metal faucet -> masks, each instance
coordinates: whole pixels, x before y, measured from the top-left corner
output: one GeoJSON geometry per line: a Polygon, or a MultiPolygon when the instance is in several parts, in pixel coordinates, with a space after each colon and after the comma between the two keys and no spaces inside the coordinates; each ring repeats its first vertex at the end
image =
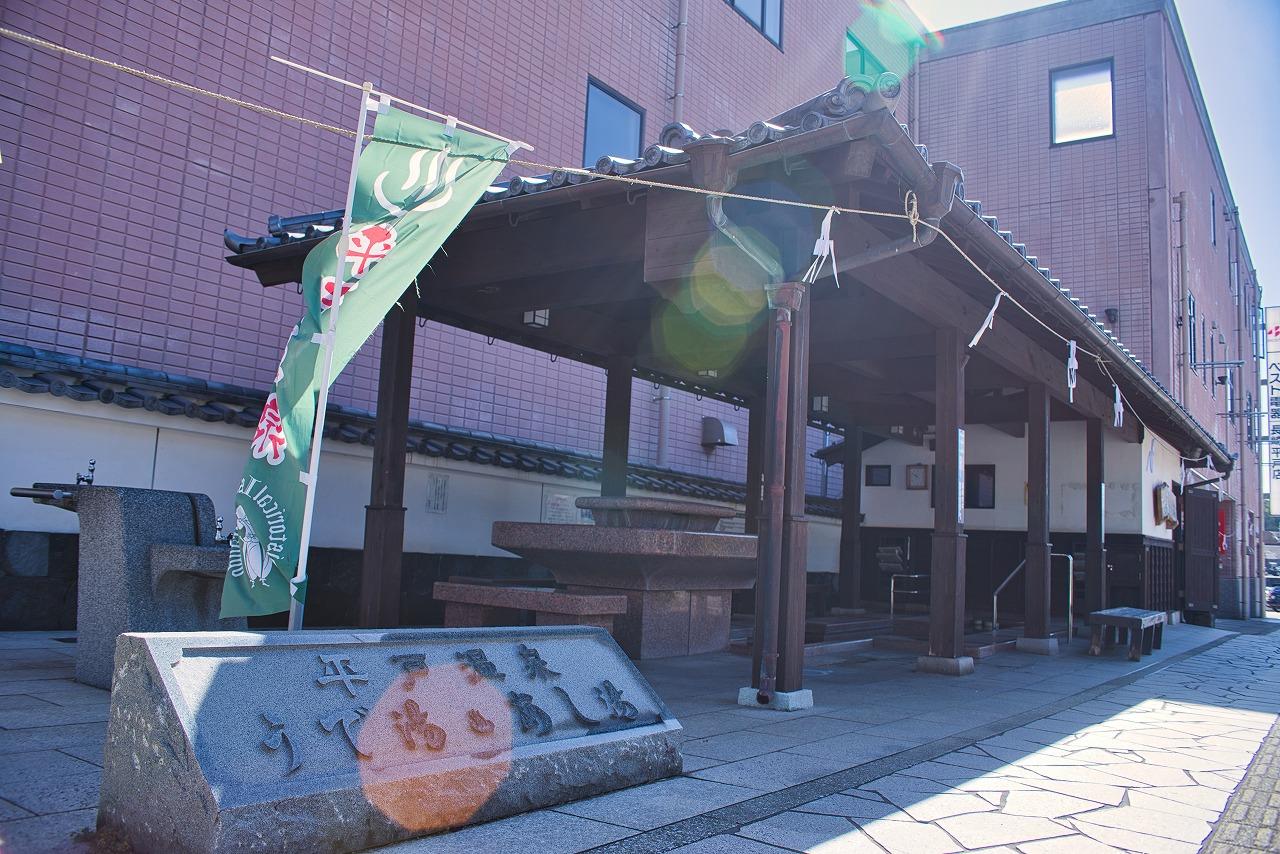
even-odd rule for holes
{"type": "Polygon", "coordinates": [[[216,517],[215,535],[214,540],[217,543],[225,542],[230,539],[224,533],[224,517],[220,515],[216,517]]]}
{"type": "Polygon", "coordinates": [[[76,473],[76,485],[92,485],[94,481],[94,477],[96,465],[96,459],[90,458],[88,462],[88,470],[87,474],[76,473]]]}

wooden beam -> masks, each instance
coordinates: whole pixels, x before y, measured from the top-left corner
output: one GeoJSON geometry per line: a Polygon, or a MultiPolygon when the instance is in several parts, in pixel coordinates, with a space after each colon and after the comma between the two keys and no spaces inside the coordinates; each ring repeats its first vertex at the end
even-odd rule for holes
{"type": "Polygon", "coordinates": [[[931,357],[934,349],[933,333],[911,335],[876,338],[851,337],[846,334],[842,336],[812,341],[811,346],[811,358],[814,363],[832,362],[874,361],[931,357]]]}
{"type": "Polygon", "coordinates": [[[862,460],[863,431],[859,428],[854,428],[846,433],[843,478],[843,493],[841,503],[841,532],[839,550],[839,601],[841,606],[847,608],[858,608],[861,602],[862,541],[861,536],[862,460]]]}
{"type": "Polygon", "coordinates": [[[587,209],[565,206],[531,216],[508,218],[483,221],[486,227],[464,228],[452,234],[429,268],[433,276],[431,288],[471,289],[481,285],[511,280],[514,274],[531,277],[567,273],[605,266],[624,264],[641,265],[644,257],[644,205],[628,205],[619,197],[619,202],[604,208],[587,209]]]}
{"type": "MultiPolygon", "coordinates": [[[[848,272],[867,287],[887,297],[933,326],[955,328],[968,341],[984,320],[990,308],[990,302],[982,302],[968,295],[913,254],[904,254],[848,272]]],[[[1081,375],[1071,403],[1065,382],[1066,346],[1062,345],[1062,355],[1049,352],[1006,319],[984,335],[977,349],[979,353],[1027,382],[1043,383],[1053,397],[1085,416],[1111,419],[1113,396],[1104,392],[1081,375]]],[[[857,217],[837,217],[833,224],[833,235],[838,245],[860,246],[879,232],[867,225],[856,222],[857,217]]],[[[1140,442],[1136,420],[1131,418],[1119,432],[1127,442],[1140,442]]],[[[872,240],[884,241],[881,234],[872,240]]]]}
{"type": "Polygon", "coordinates": [[[963,656],[965,604],[966,543],[962,489],[964,474],[963,430],[965,423],[963,348],[959,333],[954,327],[946,326],[936,331],[936,350],[937,392],[936,396],[935,503],[930,586],[930,656],[955,659],[963,656]]]}
{"type": "Polygon", "coordinates": [[[1028,425],[1027,451],[1028,463],[1027,538],[1025,576],[1025,618],[1024,637],[1044,640],[1049,637],[1049,626],[1051,591],[1049,494],[1050,484],[1050,425],[1049,396],[1046,388],[1041,384],[1029,386],[1027,395],[1028,425]]]}
{"type": "Polygon", "coordinates": [[[1103,423],[1101,419],[1087,419],[1086,424],[1086,499],[1085,517],[1086,539],[1086,599],[1089,612],[1108,608],[1108,578],[1105,542],[1105,464],[1103,423]]]}
{"type": "Polygon", "coordinates": [[[601,496],[620,497],[627,495],[627,470],[632,391],[632,362],[624,357],[615,357],[609,361],[607,370],[601,496]]]}
{"type": "Polygon", "coordinates": [[[541,275],[521,275],[466,289],[433,284],[429,293],[432,300],[454,306],[472,314],[489,315],[504,313],[519,319],[525,310],[571,306],[591,306],[624,302],[655,297],[653,290],[644,282],[637,263],[607,265],[566,272],[541,275]]]}
{"type": "Polygon", "coordinates": [[[359,626],[396,628],[400,623],[400,600],[405,512],[403,504],[416,320],[416,290],[411,284],[400,299],[400,306],[393,306],[384,318],[376,403],[376,424],[369,503],[366,510],[358,615],[359,626]]]}

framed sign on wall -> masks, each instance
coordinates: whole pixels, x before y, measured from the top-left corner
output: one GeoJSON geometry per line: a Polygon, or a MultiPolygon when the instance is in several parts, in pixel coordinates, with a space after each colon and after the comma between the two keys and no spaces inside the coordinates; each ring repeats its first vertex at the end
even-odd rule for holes
{"type": "Polygon", "coordinates": [[[929,467],[924,464],[911,464],[906,466],[906,488],[909,490],[927,490],[929,487],[929,467]]]}

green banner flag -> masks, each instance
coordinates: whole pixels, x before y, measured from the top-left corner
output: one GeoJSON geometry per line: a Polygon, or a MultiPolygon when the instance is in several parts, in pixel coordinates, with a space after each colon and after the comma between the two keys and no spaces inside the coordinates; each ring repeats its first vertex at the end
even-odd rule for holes
{"type": "Polygon", "coordinates": [[[298,563],[301,529],[307,487],[303,480],[309,458],[331,308],[337,293],[340,309],[333,342],[332,382],[502,169],[509,155],[506,143],[453,128],[389,108],[377,117],[372,138],[360,155],[348,246],[343,249],[341,233],[334,234],[312,249],[305,259],[302,278],[306,312],[288,338],[270,393],[251,442],[251,452],[236,495],[236,524],[221,605],[222,617],[269,614],[289,610],[291,596],[304,601],[305,583],[290,591],[298,563]]]}

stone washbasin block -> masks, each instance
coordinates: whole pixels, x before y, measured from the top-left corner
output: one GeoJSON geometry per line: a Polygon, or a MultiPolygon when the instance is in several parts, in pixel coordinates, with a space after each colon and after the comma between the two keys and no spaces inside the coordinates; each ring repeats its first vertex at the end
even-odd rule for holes
{"type": "Polygon", "coordinates": [[[595,524],[602,527],[638,528],[706,532],[715,531],[719,520],[734,517],[735,511],[731,508],[686,501],[650,498],[602,497],[580,497],[574,502],[578,508],[590,510],[595,524]]]}
{"type": "Polygon", "coordinates": [[[231,852],[358,851],[679,775],[683,762],[671,738],[680,724],[606,632],[594,627],[516,627],[398,631],[128,633],[119,638],[98,815],[98,829],[121,836],[137,851],[231,852]]]}
{"type": "Polygon", "coordinates": [[[717,521],[735,514],[728,508],[691,502],[644,498],[579,498],[577,506],[592,510],[595,526],[495,521],[492,530],[492,544],[546,567],[568,592],[627,595],[628,611],[614,619],[614,637],[631,658],[647,659],[716,651],[728,646],[732,590],[752,588],[756,577],[757,538],[753,535],[717,533],[713,529],[717,521]]]}
{"type": "Polygon", "coordinates": [[[77,619],[76,680],[100,688],[110,689],[117,636],[129,631],[187,631],[244,629],[244,618],[219,619],[220,601],[230,546],[215,541],[216,519],[212,501],[203,494],[109,486],[34,485],[59,489],[74,495],[67,508],[77,513],[80,522],[77,619]]]}

